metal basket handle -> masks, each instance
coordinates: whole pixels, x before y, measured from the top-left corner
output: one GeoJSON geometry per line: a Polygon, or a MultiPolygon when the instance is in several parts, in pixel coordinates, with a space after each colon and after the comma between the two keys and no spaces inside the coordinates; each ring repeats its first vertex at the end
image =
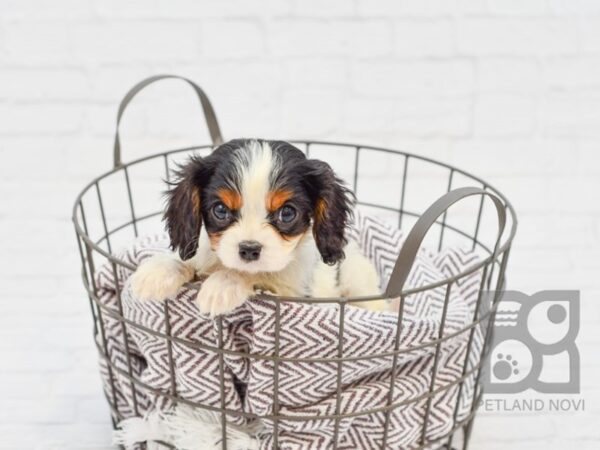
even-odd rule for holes
{"type": "Polygon", "coordinates": [[[415,260],[418,251],[428,231],[442,214],[451,206],[460,200],[473,195],[484,195],[490,197],[496,207],[499,225],[498,230],[498,236],[494,247],[493,258],[497,255],[501,239],[506,223],[506,209],[504,204],[499,197],[489,192],[479,188],[471,187],[465,187],[453,190],[444,195],[434,202],[421,216],[414,225],[409,234],[401,249],[388,283],[386,290],[386,296],[391,297],[397,297],[401,295],[405,283],[408,277],[415,260]]]}
{"type": "Polygon", "coordinates": [[[199,99],[204,112],[206,123],[214,146],[221,144],[223,140],[218,122],[213,108],[207,96],[201,88],[194,82],[186,78],[175,75],[157,75],[142,80],[130,89],[121,101],[118,111],[116,129],[114,143],[114,168],[122,166],[121,153],[121,146],[120,141],[119,128],[122,116],[126,108],[133,98],[142,90],[149,85],[157,81],[167,79],[177,79],[187,82],[195,91],[199,99]]]}

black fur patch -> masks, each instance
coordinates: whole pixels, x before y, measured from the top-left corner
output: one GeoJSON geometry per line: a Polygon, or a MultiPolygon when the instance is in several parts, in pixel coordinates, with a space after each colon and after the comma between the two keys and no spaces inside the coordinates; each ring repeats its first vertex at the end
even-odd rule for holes
{"type": "Polygon", "coordinates": [[[172,188],[167,193],[167,207],[163,216],[170,238],[171,250],[177,250],[183,260],[189,259],[196,254],[202,221],[202,189],[208,182],[218,163],[219,158],[214,154],[206,158],[192,156],[188,163],[180,167],[176,175],[177,181],[170,184],[172,188]]]}
{"type": "Polygon", "coordinates": [[[332,265],[343,259],[345,255],[343,249],[347,243],[345,232],[352,215],[352,209],[354,198],[353,194],[335,174],[328,164],[319,160],[306,160],[299,170],[303,173],[303,177],[309,196],[313,203],[314,218],[313,225],[313,234],[319,251],[325,263],[332,265]]]}

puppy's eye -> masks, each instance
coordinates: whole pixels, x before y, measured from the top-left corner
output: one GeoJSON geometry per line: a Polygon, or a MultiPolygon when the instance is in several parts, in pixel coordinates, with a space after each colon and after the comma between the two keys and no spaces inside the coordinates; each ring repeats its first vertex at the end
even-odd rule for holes
{"type": "Polygon", "coordinates": [[[213,214],[218,220],[223,221],[227,220],[231,217],[231,213],[230,211],[223,203],[219,202],[214,205],[212,209],[213,214]]]}
{"type": "Polygon", "coordinates": [[[293,221],[296,217],[297,216],[297,212],[295,208],[291,206],[287,205],[279,209],[279,213],[278,217],[281,222],[285,223],[289,223],[293,221]]]}

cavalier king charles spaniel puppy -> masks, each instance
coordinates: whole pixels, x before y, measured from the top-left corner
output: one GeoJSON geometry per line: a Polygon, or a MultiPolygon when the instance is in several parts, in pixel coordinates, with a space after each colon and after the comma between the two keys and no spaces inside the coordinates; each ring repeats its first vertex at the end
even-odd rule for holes
{"type": "Polygon", "coordinates": [[[377,275],[374,267],[360,252],[356,243],[347,243],[345,232],[352,213],[353,196],[327,163],[307,158],[299,149],[284,141],[234,140],[220,146],[207,157],[194,156],[180,168],[177,181],[168,193],[168,204],[164,215],[173,253],[155,255],[142,263],[133,275],[131,288],[135,298],[160,300],[174,296],[183,285],[198,276],[205,277],[197,296],[200,311],[213,317],[233,310],[259,290],[283,296],[337,297],[375,295],[379,293],[377,275]]]}

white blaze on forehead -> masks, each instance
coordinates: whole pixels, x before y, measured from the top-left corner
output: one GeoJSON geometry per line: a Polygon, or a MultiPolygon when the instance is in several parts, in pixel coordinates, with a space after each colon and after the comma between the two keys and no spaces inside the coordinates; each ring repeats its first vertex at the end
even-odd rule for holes
{"type": "Polygon", "coordinates": [[[241,216],[242,220],[263,220],[267,217],[266,201],[270,188],[271,180],[276,169],[276,159],[268,143],[260,143],[256,141],[251,141],[243,157],[242,166],[240,169],[240,184],[242,200],[241,216]]]}

